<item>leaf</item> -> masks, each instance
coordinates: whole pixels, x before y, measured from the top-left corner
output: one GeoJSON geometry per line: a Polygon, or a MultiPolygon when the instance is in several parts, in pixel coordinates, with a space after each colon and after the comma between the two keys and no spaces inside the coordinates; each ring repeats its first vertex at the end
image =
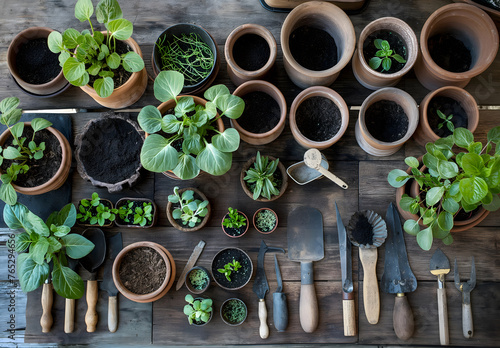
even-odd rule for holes
{"type": "Polygon", "coordinates": [[[484,164],[483,160],[480,155],[479,155],[475,153],[467,153],[462,156],[462,167],[464,170],[465,174],[472,176],[481,175],[481,169],[484,168],[484,164]]]}
{"type": "Polygon", "coordinates": [[[52,281],[54,289],[56,293],[65,298],[72,299],[78,299],[82,297],[84,293],[84,285],[83,281],[79,275],[69,267],[62,266],[60,262],[54,262],[54,268],[52,272],[52,281]]]}
{"type": "MultiPolygon", "coordinates": [[[[197,134],[191,135],[185,135],[182,144],[182,149],[184,153],[189,154],[197,155],[202,151],[204,147],[204,143],[200,135],[196,133],[197,134]]],[[[177,121],[179,125],[179,123],[181,122],[177,121]]]]}
{"type": "Polygon", "coordinates": [[[48,238],[42,237],[37,240],[37,241],[33,243],[30,249],[30,253],[33,260],[35,263],[40,264],[44,263],[46,253],[47,253],[49,247],[49,243],[47,239],[48,238]]]}
{"type": "Polygon", "coordinates": [[[455,214],[460,208],[460,206],[454,199],[448,198],[444,200],[443,205],[443,209],[452,214],[455,214]]]}
{"type": "Polygon", "coordinates": [[[69,203],[62,208],[60,212],[58,212],[56,221],[57,225],[62,225],[70,227],[73,227],[76,221],[76,209],[74,205],[70,203],[69,203]]]}
{"type": "Polygon", "coordinates": [[[380,43],[381,49],[385,50],[386,51],[390,50],[390,45],[387,40],[382,40],[380,43]]]}
{"type": "Polygon", "coordinates": [[[110,69],[116,69],[120,66],[121,60],[121,59],[118,53],[114,52],[113,53],[107,56],[106,58],[106,62],[110,69]]]}
{"type": "Polygon", "coordinates": [[[200,169],[212,175],[221,175],[227,172],[231,168],[232,160],[232,154],[230,153],[222,152],[216,148],[213,144],[207,144],[204,150],[199,153],[196,159],[196,163],[200,169]]]}
{"type": "Polygon", "coordinates": [[[94,8],[91,0],[78,0],[75,6],[75,17],[81,21],[82,22],[89,20],[92,15],[94,11],[94,8]]]}
{"type": "Polygon", "coordinates": [[[382,62],[382,59],[378,57],[374,57],[369,60],[369,66],[374,70],[378,69],[380,66],[382,62]]]}
{"type": "Polygon", "coordinates": [[[477,177],[472,178],[465,178],[460,181],[459,188],[465,202],[469,204],[475,204],[481,201],[486,195],[488,191],[488,187],[484,179],[477,177]]]}
{"type": "Polygon", "coordinates": [[[406,61],[403,57],[398,54],[395,54],[390,57],[394,58],[397,62],[402,63],[406,63],[406,61]]]}
{"type": "Polygon", "coordinates": [[[486,210],[491,211],[495,211],[499,209],[500,207],[500,198],[498,194],[494,194],[493,196],[492,194],[492,202],[483,206],[486,210]]]}
{"type": "MultiPolygon", "coordinates": [[[[53,236],[51,236],[47,239],[49,243],[49,247],[47,253],[51,255],[52,255],[62,249],[62,244],[53,236]]],[[[66,227],[65,225],[64,227],[66,227]]]]}
{"type": "Polygon", "coordinates": [[[211,87],[205,91],[204,96],[204,98],[212,102],[220,109],[218,102],[219,102],[220,97],[231,94],[230,93],[229,89],[224,85],[220,84],[211,87]]]}
{"type": "Polygon", "coordinates": [[[184,115],[190,112],[195,110],[195,103],[193,98],[191,97],[181,97],[177,100],[177,104],[175,107],[175,114],[178,115],[184,115]]]}
{"type": "Polygon", "coordinates": [[[78,234],[72,233],[60,238],[66,248],[66,252],[68,256],[74,259],[79,259],[89,254],[95,247],[93,243],[82,236],[78,234]]]}
{"type": "Polygon", "coordinates": [[[21,118],[22,112],[20,109],[16,109],[19,104],[19,99],[15,97],[9,97],[4,99],[0,103],[0,111],[2,112],[1,119],[1,123],[5,125],[11,125],[15,123],[19,122],[20,118],[21,118]]]}
{"type": "Polygon", "coordinates": [[[42,219],[30,211],[29,210],[25,213],[24,218],[24,222],[23,220],[25,230],[31,229],[38,235],[47,237],[51,234],[50,233],[49,229],[42,219]]]}
{"type": "Polygon", "coordinates": [[[3,151],[3,157],[6,159],[14,159],[21,158],[22,156],[22,155],[19,150],[20,149],[10,146],[3,151]]]}
{"type": "Polygon", "coordinates": [[[20,253],[28,249],[32,241],[30,236],[28,233],[24,232],[23,233],[16,235],[15,242],[15,248],[16,252],[20,253]]]}
{"type": "Polygon", "coordinates": [[[123,18],[119,18],[111,21],[107,23],[107,27],[108,29],[111,33],[111,37],[113,37],[117,39],[118,40],[126,40],[130,38],[132,34],[133,30],[133,24],[128,20],[123,18]]]}
{"type": "Polygon", "coordinates": [[[456,163],[442,160],[438,160],[438,172],[441,177],[446,179],[450,179],[455,177],[458,175],[459,169],[456,163]]]}
{"type": "Polygon", "coordinates": [[[182,125],[182,121],[179,121],[175,115],[168,114],[161,118],[161,124],[160,122],[161,130],[164,132],[168,134],[174,133],[178,132],[181,125],[182,125]]]}
{"type": "Polygon", "coordinates": [[[170,143],[163,136],[156,134],[152,134],[146,138],[142,147],[140,157],[141,162],[145,169],[155,172],[163,172],[169,170],[173,170],[178,164],[178,154],[176,149],[170,145],[170,143]]]}
{"type": "Polygon", "coordinates": [[[173,210],[172,215],[174,219],[180,219],[181,217],[182,212],[179,208],[173,210]]]}
{"type": "Polygon", "coordinates": [[[392,62],[390,58],[383,58],[382,63],[383,70],[388,71],[389,71],[392,65],[392,62]]]}
{"type": "Polygon", "coordinates": [[[78,40],[81,35],[76,29],[70,28],[66,30],[65,30],[62,35],[62,43],[65,48],[70,50],[76,48],[78,45],[78,40]]]}
{"type": "Polygon", "coordinates": [[[413,157],[409,156],[411,157],[404,158],[406,159],[404,160],[407,165],[412,168],[417,168],[421,165],[420,164],[417,158],[413,157]]]}
{"type": "MultiPolygon", "coordinates": [[[[39,264],[35,263],[31,257],[25,256],[18,269],[18,276],[21,287],[24,292],[28,292],[32,291],[36,289],[43,284],[49,275],[50,271],[49,265],[47,263],[39,264]]],[[[18,258],[22,255],[28,255],[26,254],[21,254],[18,258]]]]}
{"type": "Polygon", "coordinates": [[[489,130],[488,134],[487,135],[487,140],[496,144],[499,144],[500,142],[500,125],[489,130]]]}
{"type": "Polygon", "coordinates": [[[445,231],[450,231],[453,227],[454,222],[453,219],[453,215],[446,211],[442,211],[438,216],[437,220],[439,228],[445,231]]]}
{"type": "Polygon", "coordinates": [[[199,174],[200,170],[194,157],[190,155],[182,154],[178,157],[179,161],[177,165],[173,171],[175,175],[184,180],[188,180],[195,177],[199,174]]]}
{"type": "Polygon", "coordinates": [[[384,40],[380,39],[375,39],[374,42],[375,47],[378,49],[382,49],[382,41],[384,40]]]}
{"type": "Polygon", "coordinates": [[[127,52],[122,58],[122,63],[125,70],[129,72],[137,72],[141,71],[144,67],[145,65],[143,60],[140,55],[135,52],[127,52]]]}
{"type": "Polygon", "coordinates": [[[49,34],[47,42],[50,51],[54,53],[59,53],[64,49],[63,44],[63,39],[62,34],[56,31],[53,31],[49,34]]]}
{"type": "Polygon", "coordinates": [[[66,79],[71,82],[79,79],[84,75],[85,71],[85,64],[82,62],[73,57],[69,57],[65,62],[63,66],[63,73],[66,79]]]}
{"type": "Polygon", "coordinates": [[[453,243],[453,238],[451,234],[451,233],[446,236],[446,237],[442,239],[442,241],[445,245],[449,245],[453,243]]]}
{"type": "Polygon", "coordinates": [[[108,77],[106,77],[95,80],[93,87],[98,95],[102,98],[104,98],[108,97],[113,93],[114,87],[114,83],[112,78],[108,77]]]}
{"type": "Polygon", "coordinates": [[[222,114],[229,118],[234,119],[239,118],[242,114],[244,110],[245,106],[243,99],[237,96],[229,94],[220,98],[220,105],[216,104],[219,109],[221,110],[222,114]]]}
{"type": "Polygon", "coordinates": [[[419,232],[418,233],[416,237],[418,245],[424,250],[428,251],[431,248],[433,240],[433,236],[432,231],[430,227],[424,229],[419,232]]]}
{"type": "Polygon", "coordinates": [[[408,220],[406,220],[403,226],[404,230],[409,234],[416,236],[420,230],[420,227],[417,221],[410,219],[408,220]]]}
{"type": "Polygon", "coordinates": [[[162,102],[165,102],[169,100],[174,99],[181,93],[184,83],[184,77],[181,73],[174,71],[161,71],[156,78],[154,84],[154,92],[155,98],[162,102]]]}
{"type": "Polygon", "coordinates": [[[62,237],[68,234],[71,230],[71,228],[67,226],[63,225],[61,226],[51,225],[55,227],[54,228],[52,231],[56,237],[62,237]]]}
{"type": "Polygon", "coordinates": [[[408,174],[404,171],[399,169],[394,169],[388,174],[388,178],[387,179],[390,185],[396,188],[402,187],[410,178],[408,174]]]}
{"type": "Polygon", "coordinates": [[[237,130],[233,128],[228,128],[222,133],[216,135],[212,137],[212,142],[214,146],[219,150],[223,152],[233,152],[237,150],[239,146],[240,142],[240,136],[237,130]]]}
{"type": "Polygon", "coordinates": [[[159,110],[155,106],[149,105],[142,108],[138,115],[138,122],[141,128],[146,132],[150,134],[158,132],[162,129],[162,116],[159,110]]]}
{"type": "Polygon", "coordinates": [[[427,192],[425,200],[427,205],[428,206],[432,206],[439,202],[441,199],[444,193],[445,188],[443,187],[434,187],[427,191],[427,192]]]}
{"type": "Polygon", "coordinates": [[[83,86],[88,84],[89,82],[89,75],[86,71],[79,79],[72,81],[70,81],[71,84],[75,86],[83,86]]]}
{"type": "Polygon", "coordinates": [[[31,121],[31,126],[34,132],[37,132],[43,129],[45,129],[53,125],[52,124],[52,123],[42,118],[36,118],[31,121]]]}
{"type": "Polygon", "coordinates": [[[462,128],[456,128],[454,132],[453,137],[455,144],[460,147],[463,148],[467,149],[468,147],[473,141],[474,140],[472,132],[471,133],[468,129],[462,128]]]}
{"type": "Polygon", "coordinates": [[[117,1],[118,0],[101,0],[96,7],[96,18],[99,23],[107,23],[115,19],[118,19],[123,17],[122,11],[117,1]]]}

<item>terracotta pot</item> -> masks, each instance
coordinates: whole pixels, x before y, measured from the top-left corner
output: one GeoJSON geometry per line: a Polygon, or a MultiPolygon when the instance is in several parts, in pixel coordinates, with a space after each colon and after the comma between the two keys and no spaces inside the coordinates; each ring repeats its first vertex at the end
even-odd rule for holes
{"type": "Polygon", "coordinates": [[[55,30],[45,27],[32,27],[24,30],[17,34],[10,44],[7,53],[7,62],[10,73],[18,84],[21,87],[26,91],[40,96],[54,94],[64,89],[69,83],[64,77],[62,69],[58,75],[52,80],[46,83],[37,85],[26,82],[19,76],[16,61],[16,56],[21,46],[31,40],[42,38],[48,39],[49,34],[55,30]]]}
{"type": "Polygon", "coordinates": [[[355,126],[355,135],[359,146],[367,153],[374,156],[387,156],[393,154],[399,150],[402,146],[413,134],[418,124],[418,110],[416,102],[407,92],[393,87],[386,87],[372,93],[364,101],[360,110],[358,119],[355,126]],[[365,121],[365,116],[366,112],[371,105],[382,100],[393,101],[402,107],[408,119],[408,127],[407,132],[404,137],[394,142],[383,142],[373,137],[368,131],[365,121]]]}
{"type": "Polygon", "coordinates": [[[429,124],[428,117],[428,110],[429,104],[433,98],[440,96],[450,98],[456,101],[461,105],[468,117],[468,128],[472,133],[476,130],[479,120],[479,112],[477,104],[473,96],[462,88],[451,86],[446,86],[430,92],[426,95],[420,104],[419,109],[419,123],[413,136],[414,140],[420,145],[424,146],[429,142],[434,142],[440,138],[438,135],[436,135],[429,124]]]}
{"type": "Polygon", "coordinates": [[[277,44],[275,39],[271,32],[266,28],[257,24],[243,24],[233,30],[227,38],[224,49],[225,58],[227,63],[227,72],[232,82],[237,86],[247,81],[254,80],[267,80],[274,66],[277,56],[277,44]],[[238,39],[247,34],[254,34],[264,39],[268,45],[270,53],[267,61],[263,67],[253,71],[246,70],[239,66],[235,60],[233,54],[234,46],[238,39]]]}
{"type": "Polygon", "coordinates": [[[238,131],[242,140],[253,145],[262,145],[270,143],[280,136],[284,129],[285,125],[287,110],[286,100],[280,90],[272,84],[268,82],[260,80],[252,80],[244,83],[235,90],[233,94],[237,96],[242,97],[251,92],[262,92],[267,94],[273,98],[278,103],[280,110],[280,118],[276,126],[272,129],[264,133],[253,133],[242,128],[239,124],[237,119],[230,119],[231,125],[234,128],[238,131]]]}
{"type": "MultiPolygon", "coordinates": [[[[146,90],[148,79],[146,68],[144,67],[141,71],[132,73],[129,79],[122,85],[114,89],[113,93],[108,98],[103,98],[98,96],[94,88],[89,85],[81,86],[81,89],[98,103],[103,106],[114,109],[123,108],[133,104],[139,100],[146,90]]],[[[123,41],[123,42],[130,46],[133,51],[143,57],[141,49],[135,40],[131,38],[123,41]]],[[[107,32],[103,32],[104,35],[107,32]]]]}
{"type": "MultiPolygon", "coordinates": [[[[111,227],[114,225],[115,221],[105,220],[109,222],[101,226],[98,223],[94,224],[87,223],[81,222],[77,220],[76,223],[78,226],[87,227],[97,227],[95,226],[103,227],[111,227]]],[[[105,206],[109,207],[111,209],[115,208],[114,207],[113,203],[109,200],[104,198],[99,198],[100,201],[105,202],[105,206]]],[[[77,207],[76,208],[78,214],[80,211],[81,200],[80,200],[77,207]]],[[[89,201],[91,201],[91,198],[85,198],[89,201]]]]}
{"type": "Polygon", "coordinates": [[[206,268],[200,266],[196,266],[192,268],[186,273],[186,275],[184,281],[187,288],[191,293],[196,294],[200,294],[206,291],[210,285],[211,281],[210,276],[210,274],[206,268]],[[189,279],[190,278],[190,274],[195,271],[200,271],[205,272],[206,276],[207,274],[208,280],[206,286],[202,289],[196,289],[192,284],[189,279]]]}
{"type": "Polygon", "coordinates": [[[356,39],[354,28],[351,21],[344,11],[337,6],[328,2],[320,1],[308,1],[294,8],[288,15],[283,23],[281,31],[281,44],[283,52],[283,61],[285,69],[292,82],[301,88],[306,88],[312,86],[329,86],[335,81],[341,71],[350,61],[354,51],[356,39]],[[310,70],[305,68],[298,63],[292,55],[289,46],[289,39],[292,32],[300,26],[308,26],[324,30],[332,36],[336,43],[338,52],[338,59],[337,64],[327,70],[317,71],[310,70]]]}
{"type": "Polygon", "coordinates": [[[230,234],[226,231],[226,227],[223,224],[224,220],[228,215],[228,213],[226,213],[223,217],[221,222],[221,226],[223,231],[228,237],[233,238],[239,238],[243,236],[248,230],[250,222],[248,219],[248,217],[242,211],[238,210],[238,212],[239,214],[244,216],[246,220],[246,227],[243,233],[240,234],[235,236],[230,234]]]}
{"type": "MultiPolygon", "coordinates": [[[[200,224],[192,228],[186,226],[178,223],[172,216],[172,212],[174,208],[173,204],[169,201],[166,207],[166,211],[168,219],[172,226],[178,230],[185,232],[193,232],[199,230],[204,227],[207,223],[210,217],[211,211],[211,207],[210,202],[207,206],[208,212],[206,216],[202,218],[200,224]]],[[[179,194],[182,195],[183,191],[190,190],[194,191],[195,197],[199,196],[202,201],[208,200],[208,198],[199,190],[195,188],[189,187],[187,188],[179,189],[179,194]]]]}
{"type": "Polygon", "coordinates": [[[253,218],[253,224],[256,230],[261,233],[264,234],[269,234],[275,231],[278,225],[278,217],[275,211],[270,208],[260,208],[254,213],[253,218]],[[260,230],[257,226],[257,217],[260,212],[267,210],[271,212],[275,216],[276,220],[276,222],[273,228],[269,231],[264,231],[260,230]]]}
{"type": "Polygon", "coordinates": [[[147,241],[142,241],[131,244],[122,249],[113,262],[112,275],[114,283],[120,293],[127,298],[132,301],[140,303],[147,303],[155,301],[163,297],[170,289],[175,279],[176,272],[176,268],[174,260],[171,254],[166,248],[159,244],[147,241]],[[121,263],[125,255],[130,251],[137,248],[141,248],[142,247],[148,247],[153,249],[160,254],[166,265],[166,274],[165,279],[160,287],[151,293],[141,295],[133,293],[125,287],[120,278],[119,273],[121,263]]]}
{"type": "Polygon", "coordinates": [[[246,319],[248,314],[248,310],[246,305],[243,300],[236,298],[230,298],[226,300],[225,300],[221,306],[220,309],[220,316],[224,323],[230,326],[238,326],[242,324],[246,319]],[[245,317],[240,321],[236,323],[231,322],[226,319],[224,315],[226,308],[230,301],[237,301],[241,303],[245,308],[245,317]]]}
{"type": "MultiPolygon", "coordinates": [[[[226,290],[238,290],[242,288],[247,285],[252,277],[253,273],[253,266],[252,261],[248,254],[244,250],[234,247],[229,248],[225,248],[221,250],[216,254],[212,260],[211,268],[212,276],[216,284],[222,288],[226,290]],[[223,274],[218,272],[216,277],[217,267],[216,262],[220,255],[226,253],[231,249],[235,249],[242,253],[243,257],[247,260],[250,267],[250,274],[247,279],[245,283],[239,286],[233,287],[227,287],[221,284],[217,277],[219,275],[223,274]]],[[[224,267],[219,267],[222,268],[224,267]]]]}
{"type": "MultiPolygon", "coordinates": [[[[52,127],[49,127],[45,129],[53,134],[57,139],[62,150],[62,159],[59,168],[54,176],[48,181],[41,185],[33,187],[24,187],[11,183],[16,192],[26,195],[39,195],[60,188],[65,182],[69,174],[71,168],[72,152],[70,144],[63,134],[58,130],[52,127]]],[[[0,148],[4,144],[11,135],[10,131],[7,128],[0,136],[0,148]]],[[[31,122],[24,122],[24,127],[31,127],[31,122]]]]}
{"type": "Polygon", "coordinates": [[[120,199],[116,202],[115,206],[117,209],[126,204],[127,201],[144,202],[151,203],[152,205],[152,213],[153,217],[151,223],[148,224],[144,226],[136,225],[129,223],[123,222],[125,223],[121,223],[119,217],[115,218],[115,222],[118,227],[141,228],[149,228],[154,226],[157,220],[158,215],[158,211],[157,206],[153,200],[145,198],[137,198],[125,197],[120,199]]]}
{"type": "Polygon", "coordinates": [[[488,68],[495,58],[498,50],[499,42],[498,31],[492,19],[482,10],[472,5],[461,3],[454,3],[442,7],[437,10],[428,18],[423,27],[420,36],[420,54],[415,65],[415,73],[420,83],[430,91],[448,85],[464,88],[472,78],[482,73],[488,68]],[[458,73],[447,71],[436,64],[431,57],[428,47],[428,39],[438,33],[451,33],[457,38],[462,41],[471,52],[472,58],[472,64],[468,71],[458,73]]]}
{"type": "Polygon", "coordinates": [[[290,108],[289,119],[290,126],[294,139],[303,147],[307,149],[314,148],[321,150],[328,148],[340,140],[347,128],[349,121],[349,109],[343,98],[336,92],[330,88],[319,86],[313,86],[304,90],[296,96],[290,108]],[[338,132],[331,138],[325,141],[318,142],[307,138],[303,135],[297,125],[296,118],[296,114],[299,107],[306,99],[317,96],[327,98],[334,102],[340,111],[342,120],[341,126],[338,132]]]}
{"type": "Polygon", "coordinates": [[[357,49],[353,56],[352,67],[354,75],[358,81],[366,88],[374,90],[385,87],[390,87],[395,86],[406,73],[411,70],[418,56],[418,44],[416,36],[411,27],[405,22],[400,19],[392,17],[384,17],[373,21],[366,26],[361,33],[357,45],[357,49]],[[404,67],[399,71],[392,73],[384,73],[373,70],[365,59],[363,50],[365,42],[370,35],[380,30],[387,31],[398,34],[402,39],[407,51],[407,58],[404,67]]]}
{"type": "MultiPolygon", "coordinates": [[[[279,195],[272,196],[270,200],[261,196],[255,201],[264,202],[268,202],[273,201],[281,197],[285,192],[288,185],[288,177],[284,166],[281,161],[279,161],[277,170],[279,170],[282,176],[282,184],[279,190],[279,195]]],[[[253,199],[253,194],[247,186],[245,180],[243,179],[246,175],[246,171],[253,165],[256,159],[256,155],[247,161],[243,166],[240,175],[240,183],[244,191],[247,196],[253,199]]],[[[277,158],[271,156],[267,156],[271,162],[277,158]]]]}

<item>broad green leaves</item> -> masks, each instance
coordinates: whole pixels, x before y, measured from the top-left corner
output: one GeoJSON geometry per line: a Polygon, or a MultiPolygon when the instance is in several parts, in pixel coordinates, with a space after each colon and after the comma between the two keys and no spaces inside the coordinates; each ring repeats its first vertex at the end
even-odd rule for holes
{"type": "Polygon", "coordinates": [[[92,15],[94,11],[94,8],[91,0],[78,0],[75,6],[75,17],[81,21],[82,22],[89,20],[92,15]]]}
{"type": "Polygon", "coordinates": [[[85,256],[91,252],[95,245],[84,237],[78,234],[69,234],[61,238],[63,243],[66,248],[66,252],[68,256],[74,259],[79,259],[85,256]]]}
{"type": "Polygon", "coordinates": [[[96,7],[96,18],[99,23],[107,23],[113,20],[118,19],[123,17],[122,11],[117,1],[115,0],[101,0],[96,7]]]}
{"type": "Polygon", "coordinates": [[[111,36],[117,39],[118,40],[127,40],[132,34],[133,30],[133,26],[131,22],[125,19],[121,18],[120,19],[116,19],[110,22],[108,22],[107,27],[110,32],[111,32],[111,36]]]}
{"type": "Polygon", "coordinates": [[[184,78],[182,74],[178,72],[174,71],[161,71],[156,78],[154,84],[154,92],[155,98],[162,102],[165,102],[171,99],[175,99],[181,93],[183,86],[184,82],[184,78]]]}
{"type": "Polygon", "coordinates": [[[140,55],[134,52],[127,52],[122,58],[122,64],[125,70],[129,72],[137,72],[141,71],[144,67],[144,62],[140,55]]]}
{"type": "Polygon", "coordinates": [[[99,96],[104,98],[108,97],[112,94],[114,87],[114,83],[112,78],[108,77],[104,77],[96,80],[93,86],[99,96]]]}
{"type": "Polygon", "coordinates": [[[196,163],[200,169],[205,171],[213,175],[221,175],[227,172],[231,168],[232,155],[231,153],[223,152],[218,149],[212,144],[207,144],[204,150],[200,152],[196,158],[196,163]]]}
{"type": "Polygon", "coordinates": [[[54,265],[54,269],[52,273],[52,281],[54,289],[57,293],[68,299],[78,299],[82,297],[84,293],[84,285],[83,281],[79,275],[74,271],[68,267],[63,266],[59,263],[54,265]]]}
{"type": "Polygon", "coordinates": [[[18,107],[20,102],[18,98],[14,97],[10,97],[3,99],[0,103],[0,110],[1,114],[0,123],[4,125],[10,126],[18,122],[21,118],[22,112],[18,107]]]}
{"type": "Polygon", "coordinates": [[[160,135],[156,134],[152,134],[145,139],[140,156],[141,162],[145,169],[155,172],[160,172],[172,170],[178,165],[178,154],[174,147],[172,147],[169,141],[160,135]]]}

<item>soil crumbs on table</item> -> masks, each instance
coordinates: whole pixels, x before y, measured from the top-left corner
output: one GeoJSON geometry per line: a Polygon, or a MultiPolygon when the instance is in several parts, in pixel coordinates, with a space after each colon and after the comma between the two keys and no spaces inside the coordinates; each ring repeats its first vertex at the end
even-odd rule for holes
{"type": "Polygon", "coordinates": [[[140,247],[129,251],[123,258],[120,266],[119,273],[120,278],[124,286],[133,293],[141,295],[150,293],[158,289],[164,282],[166,275],[166,267],[165,262],[159,253],[154,249],[147,247],[140,247]]]}
{"type": "Polygon", "coordinates": [[[296,116],[296,120],[297,126],[302,134],[308,139],[319,142],[328,140],[335,136],[341,128],[342,120],[340,109],[337,106],[333,101],[327,98],[319,96],[315,96],[307,99],[302,102],[297,109],[296,116]]]}
{"type": "Polygon", "coordinates": [[[61,67],[59,64],[58,55],[50,51],[47,44],[47,39],[43,38],[39,38],[28,41],[20,47],[16,57],[16,65],[19,76],[26,82],[33,84],[44,84],[54,79],[61,71],[61,67]]]}
{"type": "Polygon", "coordinates": [[[465,45],[463,42],[452,35],[448,34],[437,34],[428,39],[428,49],[432,59],[437,65],[446,70],[452,72],[456,72],[456,73],[468,71],[470,69],[472,62],[472,58],[470,50],[465,45]]]}
{"type": "Polygon", "coordinates": [[[408,118],[403,109],[400,105],[392,101],[386,100],[381,100],[371,105],[367,110],[365,116],[365,122],[369,133],[375,138],[380,141],[387,142],[394,142],[403,138],[406,134],[408,130],[409,122],[408,118]]]}
{"type": "Polygon", "coordinates": [[[435,134],[440,137],[445,137],[451,135],[452,133],[444,123],[440,130],[437,126],[445,121],[437,115],[437,110],[441,111],[444,115],[448,116],[453,115],[452,122],[455,129],[460,127],[467,128],[468,126],[468,118],[465,111],[458,101],[449,97],[437,96],[430,101],[427,109],[428,121],[430,126],[435,134]]]}
{"type": "MultiPolygon", "coordinates": [[[[374,32],[367,37],[363,44],[363,55],[366,62],[368,65],[370,58],[376,57],[376,52],[380,50],[375,46],[374,41],[377,39],[386,40],[389,44],[393,54],[398,54],[406,60],[408,59],[408,54],[406,45],[401,36],[395,32],[387,30],[380,30],[374,32]]],[[[399,63],[394,58],[390,58],[392,63],[389,71],[383,71],[383,73],[388,74],[394,73],[400,71],[404,67],[406,63],[399,63]]],[[[377,71],[381,72],[382,68],[381,64],[377,71]]]]}
{"type": "Polygon", "coordinates": [[[373,235],[374,237],[373,227],[368,220],[368,218],[363,214],[356,214],[352,217],[356,219],[355,220],[354,228],[351,229],[351,234],[353,238],[358,244],[363,245],[373,245],[373,235]]]}
{"type": "Polygon", "coordinates": [[[302,66],[310,70],[317,71],[326,70],[336,65],[338,61],[336,42],[332,36],[324,30],[307,26],[301,26],[293,31],[289,38],[290,51],[295,60],[302,66]]]}
{"type": "Polygon", "coordinates": [[[247,93],[242,98],[245,103],[245,108],[241,117],[237,119],[238,124],[244,129],[252,133],[264,133],[270,131],[279,123],[280,115],[280,109],[279,105],[271,96],[266,93],[258,91],[247,93]]]}
{"type": "Polygon", "coordinates": [[[237,39],[233,47],[233,58],[238,66],[247,71],[255,71],[260,69],[265,66],[270,56],[270,49],[266,40],[260,36],[255,34],[246,34],[237,39]]]}

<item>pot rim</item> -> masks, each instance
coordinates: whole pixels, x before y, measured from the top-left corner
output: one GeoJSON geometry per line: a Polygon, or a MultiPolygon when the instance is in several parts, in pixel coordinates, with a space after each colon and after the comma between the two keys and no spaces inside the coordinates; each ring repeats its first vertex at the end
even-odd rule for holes
{"type": "Polygon", "coordinates": [[[238,290],[242,288],[249,283],[253,275],[253,263],[250,257],[247,252],[246,252],[240,248],[236,247],[227,247],[218,251],[212,259],[210,270],[212,274],[212,277],[217,285],[226,290],[238,290]],[[220,254],[226,251],[227,250],[231,250],[234,249],[238,250],[244,255],[248,258],[250,265],[250,275],[245,283],[238,287],[232,288],[226,287],[220,284],[217,280],[213,273],[213,268],[214,262],[217,257],[220,254]]]}
{"type": "Polygon", "coordinates": [[[188,270],[184,278],[184,282],[188,291],[189,291],[194,294],[198,295],[206,291],[210,285],[211,281],[209,272],[205,267],[201,266],[194,266],[188,270]],[[202,271],[207,275],[208,279],[207,286],[202,289],[198,290],[194,289],[190,284],[189,279],[189,274],[195,270],[200,270],[202,271]]]}

